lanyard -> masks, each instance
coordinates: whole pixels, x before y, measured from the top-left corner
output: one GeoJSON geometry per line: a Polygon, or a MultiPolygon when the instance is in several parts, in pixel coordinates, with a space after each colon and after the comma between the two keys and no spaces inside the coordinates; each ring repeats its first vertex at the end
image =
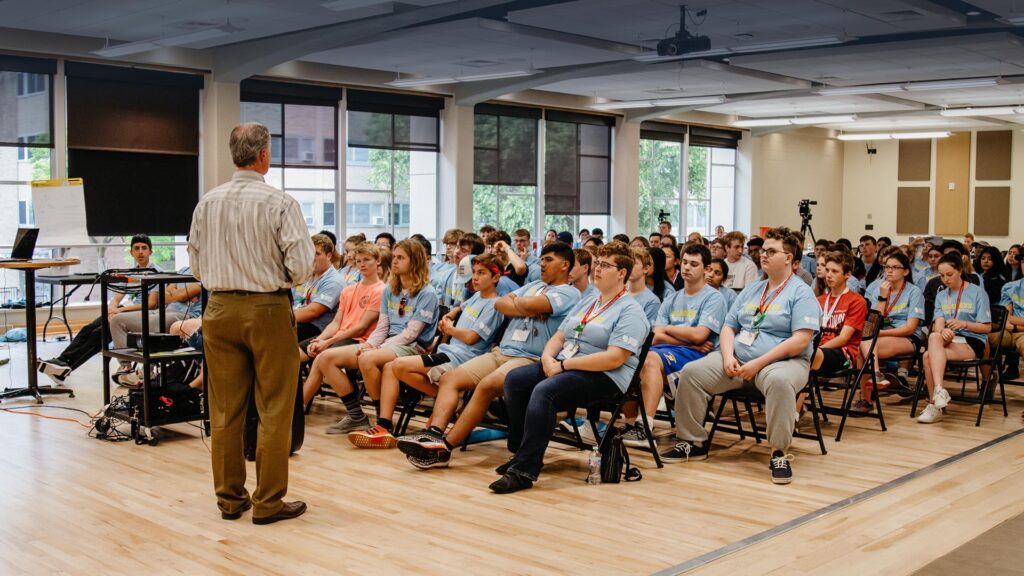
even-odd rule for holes
{"type": "Polygon", "coordinates": [[[823,309],[824,307],[825,314],[822,319],[822,327],[827,327],[830,322],[832,317],[842,298],[850,289],[845,288],[843,292],[837,297],[834,304],[829,309],[830,294],[826,294],[823,309]]]}
{"type": "Polygon", "coordinates": [[[901,296],[906,286],[905,280],[900,289],[897,293],[895,297],[888,300],[884,306],[883,317],[888,318],[889,314],[896,304],[901,296]]]}
{"type": "Polygon", "coordinates": [[[768,309],[772,303],[786,286],[794,274],[790,274],[786,279],[774,292],[769,300],[765,302],[768,292],[769,283],[766,280],[766,285],[758,306],[755,312],[756,316],[751,328],[757,328],[764,320],[768,309]]]}
{"type": "MultiPolygon", "coordinates": [[[[964,291],[965,287],[965,282],[962,281],[962,283],[958,293],[958,296],[954,310],[953,317],[946,320],[956,320],[959,310],[962,295],[964,291]]],[[[947,306],[952,303],[951,293],[947,293],[947,306]]]]}
{"type": "MultiPolygon", "coordinates": [[[[595,300],[581,319],[579,324],[574,329],[578,338],[591,318],[591,314],[599,301],[595,300]]],[[[593,317],[598,317],[610,307],[627,292],[627,288],[622,288],[624,289],[620,292],[597,312],[593,317]]]]}

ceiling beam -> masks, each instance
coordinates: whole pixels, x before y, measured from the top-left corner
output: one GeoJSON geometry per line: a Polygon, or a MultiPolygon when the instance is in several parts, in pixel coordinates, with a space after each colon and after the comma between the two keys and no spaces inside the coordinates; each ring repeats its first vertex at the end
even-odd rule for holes
{"type": "Polygon", "coordinates": [[[786,84],[798,88],[811,88],[816,84],[807,80],[779,74],[752,69],[723,62],[711,60],[698,60],[690,63],[705,69],[724,72],[741,76],[748,78],[786,84]]]}
{"type": "Polygon", "coordinates": [[[454,90],[455,104],[465,106],[471,106],[508,94],[562,81],[599,76],[616,75],[639,71],[644,65],[629,59],[579,65],[571,65],[546,69],[532,76],[458,84],[454,90]]]}
{"type": "Polygon", "coordinates": [[[484,18],[479,18],[478,23],[481,28],[498,32],[514,34],[521,36],[572,44],[578,46],[619,53],[631,56],[643,54],[645,51],[642,47],[593,37],[544,28],[484,18]]]}
{"type": "MultiPolygon", "coordinates": [[[[717,105],[683,106],[663,107],[627,110],[625,116],[626,122],[641,122],[661,118],[668,115],[688,112],[711,107],[717,105]]],[[[755,100],[767,100],[792,97],[805,96],[810,93],[808,89],[748,93],[728,96],[726,103],[730,103],[755,100]]]]}

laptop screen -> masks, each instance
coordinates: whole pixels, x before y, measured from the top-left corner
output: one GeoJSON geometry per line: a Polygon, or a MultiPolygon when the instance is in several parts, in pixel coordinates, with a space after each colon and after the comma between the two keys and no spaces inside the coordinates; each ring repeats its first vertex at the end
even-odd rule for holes
{"type": "Polygon", "coordinates": [[[19,228],[17,232],[14,245],[11,254],[11,258],[28,260],[32,258],[38,236],[39,228],[19,228]]]}

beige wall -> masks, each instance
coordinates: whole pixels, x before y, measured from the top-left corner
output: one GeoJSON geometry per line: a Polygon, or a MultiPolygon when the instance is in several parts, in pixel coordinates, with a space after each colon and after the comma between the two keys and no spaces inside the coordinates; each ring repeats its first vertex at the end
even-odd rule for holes
{"type": "Polygon", "coordinates": [[[812,207],[813,218],[811,222],[816,236],[831,239],[837,238],[843,226],[843,188],[844,160],[842,143],[830,137],[830,131],[812,128],[769,134],[757,137],[745,134],[744,139],[750,138],[751,192],[751,208],[750,229],[744,232],[757,232],[761,226],[774,226],[785,225],[799,230],[801,222],[798,211],[798,204],[801,199],[817,200],[819,204],[812,207]]]}

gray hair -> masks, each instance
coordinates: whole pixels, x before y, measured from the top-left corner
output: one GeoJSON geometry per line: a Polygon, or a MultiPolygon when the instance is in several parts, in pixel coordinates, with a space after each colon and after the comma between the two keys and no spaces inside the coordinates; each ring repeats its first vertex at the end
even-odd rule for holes
{"type": "Polygon", "coordinates": [[[265,125],[254,122],[246,122],[238,125],[231,130],[229,145],[233,162],[237,168],[251,165],[258,161],[260,151],[270,148],[270,134],[268,129],[265,125]]]}

